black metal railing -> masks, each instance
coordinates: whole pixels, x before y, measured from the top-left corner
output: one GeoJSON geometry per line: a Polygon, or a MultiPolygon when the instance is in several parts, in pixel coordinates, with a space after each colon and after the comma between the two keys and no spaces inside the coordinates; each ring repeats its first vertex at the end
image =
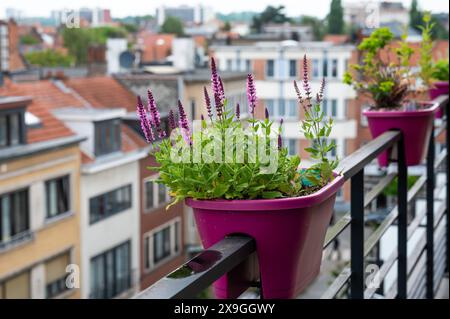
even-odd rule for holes
{"type": "MultiPolygon", "coordinates": [[[[350,211],[328,229],[324,245],[324,250],[350,226],[350,262],[339,274],[320,298],[326,299],[340,297],[343,293],[351,299],[372,298],[380,288],[366,285],[365,262],[368,256],[375,247],[379,248],[380,240],[391,227],[395,227],[397,231],[397,247],[388,258],[384,259],[377,274],[379,281],[383,281],[394,265],[397,264],[395,284],[389,290],[384,292],[385,298],[434,298],[437,287],[448,268],[448,254],[449,196],[443,201],[435,201],[436,172],[439,168],[445,165],[447,193],[449,182],[449,132],[447,128],[448,115],[438,128],[432,132],[426,162],[425,173],[408,189],[408,169],[406,165],[403,137],[401,131],[388,131],[362,147],[341,161],[339,168],[345,179],[350,181],[351,191],[350,211]],[[365,210],[396,177],[397,181],[397,204],[365,241],[365,210]],[[391,162],[396,163],[396,170],[388,173],[368,192],[364,193],[364,170],[378,155],[387,150],[391,150],[391,162]],[[426,209],[416,211],[413,217],[408,217],[408,207],[420,194],[424,185],[426,190],[426,209]],[[435,138],[446,130],[446,147],[435,157],[435,138]],[[408,256],[408,244],[420,229],[425,229],[425,241],[420,236],[416,246],[408,256]]],[[[245,269],[245,264],[253,261],[257,247],[253,238],[242,236],[230,236],[204,251],[135,297],[140,299],[157,298],[193,298],[226,273],[239,269],[245,269]],[[201,271],[195,271],[197,265],[202,265],[201,271]]],[[[449,114],[448,96],[441,96],[432,102],[446,108],[446,114],[449,114]]],[[[260,287],[260,282],[249,282],[248,287],[260,287]]]]}

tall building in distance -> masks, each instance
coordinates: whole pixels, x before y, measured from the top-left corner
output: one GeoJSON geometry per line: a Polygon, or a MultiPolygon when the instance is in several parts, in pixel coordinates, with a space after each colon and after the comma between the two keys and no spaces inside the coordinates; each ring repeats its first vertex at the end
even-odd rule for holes
{"type": "Polygon", "coordinates": [[[189,6],[185,5],[174,7],[164,6],[164,5],[157,8],[156,12],[157,24],[162,25],[167,17],[171,16],[179,19],[185,24],[203,24],[207,23],[215,18],[214,10],[211,7],[202,5],[193,6],[189,6]]]}

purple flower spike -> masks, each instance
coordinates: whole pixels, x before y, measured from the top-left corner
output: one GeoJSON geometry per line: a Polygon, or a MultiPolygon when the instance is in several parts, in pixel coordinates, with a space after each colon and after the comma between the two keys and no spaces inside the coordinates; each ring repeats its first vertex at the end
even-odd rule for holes
{"type": "Polygon", "coordinates": [[[180,100],[178,100],[179,116],[179,127],[180,125],[182,135],[186,142],[190,145],[192,145],[192,140],[191,140],[189,124],[187,118],[184,108],[180,100]]]}
{"type": "Polygon", "coordinates": [[[222,100],[223,92],[222,94],[223,87],[220,83],[220,79],[218,75],[216,64],[214,58],[211,58],[211,68],[212,78],[211,76],[212,87],[214,99],[217,115],[219,117],[221,117],[223,113],[223,98],[222,100]]]}
{"type": "Polygon", "coordinates": [[[280,120],[280,130],[284,122],[284,120],[282,117],[280,120]]]}
{"type": "Polygon", "coordinates": [[[212,119],[212,115],[211,102],[209,95],[207,91],[206,87],[204,87],[204,96],[207,112],[209,118],[212,119]]]}
{"type": "Polygon", "coordinates": [[[149,89],[148,92],[148,107],[151,117],[152,122],[156,129],[158,133],[159,138],[162,138],[166,136],[166,135],[165,131],[161,128],[161,123],[160,114],[158,108],[157,108],[155,100],[151,91],[149,89]]]}
{"type": "Polygon", "coordinates": [[[256,106],[257,100],[256,92],[253,75],[252,74],[248,74],[247,77],[247,97],[248,101],[249,109],[250,114],[254,115],[254,110],[256,106]]]}
{"type": "Polygon", "coordinates": [[[305,91],[306,98],[308,101],[308,105],[306,106],[310,107],[311,105],[310,101],[311,99],[311,88],[309,82],[307,58],[305,53],[303,60],[303,87],[305,91]]]}
{"type": "Polygon", "coordinates": [[[236,105],[236,107],[235,114],[237,119],[239,120],[240,118],[240,106],[238,102],[236,105]]]}
{"type": "Polygon", "coordinates": [[[222,102],[222,104],[224,103],[225,99],[225,94],[223,82],[220,76],[219,77],[219,82],[220,94],[222,102]]]}
{"type": "Polygon", "coordinates": [[[137,99],[137,112],[140,119],[141,128],[144,134],[145,138],[148,143],[150,143],[154,141],[154,137],[150,122],[147,116],[146,111],[143,104],[140,96],[138,96],[137,99]]]}
{"type": "Polygon", "coordinates": [[[283,142],[282,144],[282,138],[280,134],[278,134],[278,150],[281,150],[283,145],[282,146],[283,142]]]}
{"type": "Polygon", "coordinates": [[[177,124],[175,120],[175,116],[173,110],[170,110],[169,113],[168,119],[169,123],[169,126],[171,130],[176,129],[177,125],[177,124]]]}
{"type": "Polygon", "coordinates": [[[323,100],[324,91],[326,82],[325,83],[325,78],[323,78],[321,82],[321,87],[320,85],[319,93],[317,95],[317,103],[321,103],[323,100]]]}
{"type": "Polygon", "coordinates": [[[265,108],[265,119],[267,119],[268,121],[269,117],[269,112],[267,108],[265,108]]]}
{"type": "Polygon", "coordinates": [[[205,115],[201,114],[201,121],[202,121],[206,120],[204,118],[204,116],[205,115]]]}

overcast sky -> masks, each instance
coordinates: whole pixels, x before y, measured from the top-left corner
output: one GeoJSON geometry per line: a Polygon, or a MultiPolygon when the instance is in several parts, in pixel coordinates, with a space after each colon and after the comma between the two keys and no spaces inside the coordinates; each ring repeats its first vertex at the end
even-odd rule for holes
{"type": "MultiPolygon", "coordinates": [[[[264,0],[247,0],[245,1],[239,0],[134,0],[0,0],[0,17],[5,17],[5,8],[16,8],[22,10],[25,16],[41,16],[46,17],[50,16],[50,11],[55,9],[87,7],[98,7],[111,9],[112,17],[122,17],[130,15],[138,15],[155,14],[155,8],[162,4],[169,5],[178,5],[183,4],[194,5],[200,3],[212,6],[215,11],[224,13],[228,13],[234,11],[261,11],[268,5],[285,5],[288,16],[311,15],[319,17],[324,17],[328,12],[330,0],[264,0]]],[[[449,5],[448,0],[419,0],[419,4],[421,8],[435,12],[449,12],[449,5]]],[[[411,0],[400,0],[409,8],[411,0]]],[[[356,2],[362,0],[346,0],[350,2],[356,2]]]]}

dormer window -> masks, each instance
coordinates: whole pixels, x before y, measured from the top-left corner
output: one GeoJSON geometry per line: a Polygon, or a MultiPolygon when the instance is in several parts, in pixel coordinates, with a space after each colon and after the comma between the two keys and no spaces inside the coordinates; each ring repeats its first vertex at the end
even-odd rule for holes
{"type": "Polygon", "coordinates": [[[0,112],[0,148],[4,148],[21,144],[25,144],[25,126],[24,121],[23,110],[5,110],[0,112]]]}
{"type": "Polygon", "coordinates": [[[114,119],[110,120],[99,121],[94,123],[95,127],[95,155],[98,156],[104,155],[115,152],[120,151],[121,147],[121,136],[120,132],[121,128],[121,119],[114,119]]]}

